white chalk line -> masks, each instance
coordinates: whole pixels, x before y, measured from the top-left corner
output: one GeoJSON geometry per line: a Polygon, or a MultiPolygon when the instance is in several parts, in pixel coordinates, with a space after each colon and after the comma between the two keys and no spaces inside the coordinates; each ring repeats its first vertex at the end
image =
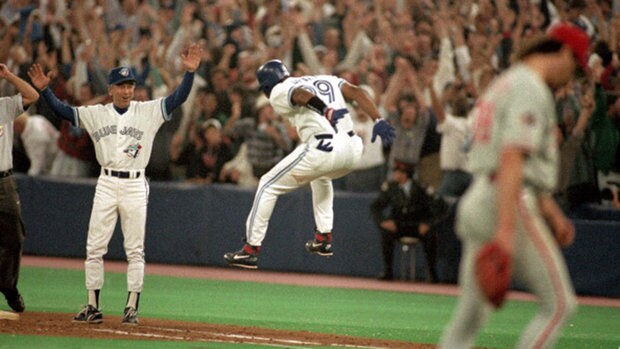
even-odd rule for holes
{"type": "MultiPolygon", "coordinates": [[[[167,340],[188,340],[191,338],[188,337],[172,336],[148,333],[133,332],[117,330],[109,329],[93,329],[94,331],[101,332],[124,335],[129,336],[148,337],[167,340]]],[[[268,346],[273,347],[277,347],[290,348],[290,344],[277,344],[246,340],[242,341],[227,340],[215,339],[192,339],[192,341],[203,342],[226,343],[242,343],[247,344],[268,346]]],[[[300,349],[312,349],[309,347],[297,347],[300,349]]],[[[191,332],[197,332],[196,330],[191,332]]]]}
{"type": "MultiPolygon", "coordinates": [[[[314,342],[294,340],[277,338],[259,337],[236,334],[228,334],[219,332],[203,331],[191,331],[193,332],[213,335],[218,336],[228,337],[244,339],[255,339],[269,341],[273,341],[285,343],[290,344],[309,345],[314,346],[326,346],[343,347],[363,349],[388,349],[390,348],[378,347],[374,346],[372,347],[349,344],[336,344],[334,343],[325,345],[318,342],[314,342]]],[[[153,329],[157,330],[175,332],[183,332],[184,330],[174,328],[170,328],[149,326],[142,326],[144,327],[153,329]]]]}
{"type": "MultiPolygon", "coordinates": [[[[388,349],[388,348],[372,346],[372,347],[348,344],[338,344],[334,343],[328,344],[322,344],[318,342],[305,341],[276,338],[263,337],[207,331],[198,331],[192,330],[189,332],[211,335],[217,337],[229,338],[231,340],[205,339],[197,339],[197,341],[204,342],[218,342],[227,343],[236,342],[235,338],[243,343],[271,346],[274,347],[290,347],[290,345],[296,345],[297,348],[302,349],[307,348],[303,346],[309,346],[313,347],[320,346],[343,347],[361,349],[388,349]],[[272,343],[277,342],[282,344],[272,343]]],[[[138,332],[133,332],[109,329],[92,329],[96,331],[112,333],[130,336],[135,336],[174,340],[189,340],[190,338],[182,336],[177,336],[138,332]]],[[[157,330],[169,332],[186,332],[187,330],[172,328],[145,326],[141,325],[140,328],[157,330]]]]}
{"type": "MultiPolygon", "coordinates": [[[[311,345],[316,346],[322,344],[317,342],[308,342],[304,341],[274,338],[253,336],[237,334],[231,334],[218,332],[206,331],[192,331],[190,332],[206,334],[220,337],[242,339],[246,340],[273,341],[280,342],[288,344],[311,345]]],[[[185,330],[181,330],[173,328],[169,328],[148,326],[144,326],[145,328],[149,328],[157,330],[173,332],[182,332],[185,330]]]]}
{"type": "Polygon", "coordinates": [[[187,338],[186,337],[174,336],[162,335],[150,333],[131,332],[118,330],[108,329],[92,329],[97,332],[101,332],[117,334],[136,336],[143,337],[148,337],[164,339],[182,340],[186,340],[187,338]]]}
{"type": "MultiPolygon", "coordinates": [[[[189,340],[189,337],[169,336],[163,334],[147,333],[133,332],[116,330],[108,329],[93,329],[94,331],[101,332],[124,335],[127,336],[146,337],[162,339],[175,340],[189,340]]],[[[191,340],[195,342],[216,343],[235,343],[235,341],[229,341],[218,339],[206,339],[198,338],[191,340]]],[[[274,347],[282,347],[284,348],[288,346],[275,344],[270,344],[259,342],[244,341],[239,343],[249,344],[264,345],[274,347]]],[[[305,349],[311,349],[310,347],[305,349]]]]}

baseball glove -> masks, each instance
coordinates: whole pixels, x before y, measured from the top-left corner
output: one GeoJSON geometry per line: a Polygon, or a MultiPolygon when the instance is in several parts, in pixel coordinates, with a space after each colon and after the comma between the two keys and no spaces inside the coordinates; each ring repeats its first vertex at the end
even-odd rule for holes
{"type": "Polygon", "coordinates": [[[495,242],[491,241],[483,246],[478,252],[475,262],[475,271],[476,279],[481,290],[486,299],[496,308],[500,308],[504,301],[510,284],[512,263],[510,255],[495,242]]]}

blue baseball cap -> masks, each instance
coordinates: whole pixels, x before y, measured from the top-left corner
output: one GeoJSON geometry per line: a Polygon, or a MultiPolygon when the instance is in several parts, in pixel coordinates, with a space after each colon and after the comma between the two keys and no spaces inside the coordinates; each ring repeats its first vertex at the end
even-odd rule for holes
{"type": "Polygon", "coordinates": [[[132,82],[137,83],[133,73],[131,69],[127,67],[117,67],[112,69],[109,75],[108,84],[111,85],[117,85],[121,83],[128,82],[132,82]]]}

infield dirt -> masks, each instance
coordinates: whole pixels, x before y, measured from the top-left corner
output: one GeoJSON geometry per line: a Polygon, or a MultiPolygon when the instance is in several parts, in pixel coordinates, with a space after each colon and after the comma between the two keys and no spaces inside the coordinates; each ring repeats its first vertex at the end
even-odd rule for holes
{"type": "Polygon", "coordinates": [[[9,334],[66,337],[76,337],[110,339],[152,340],[163,341],[208,342],[242,343],[251,344],[267,344],[283,346],[344,346],[358,348],[435,348],[435,345],[428,345],[390,340],[371,339],[338,335],[323,334],[300,331],[289,331],[237,326],[155,319],[141,318],[138,326],[123,325],[119,316],[105,316],[104,323],[90,325],[71,322],[72,314],[25,312],[18,321],[0,320],[0,332],[9,334]]]}

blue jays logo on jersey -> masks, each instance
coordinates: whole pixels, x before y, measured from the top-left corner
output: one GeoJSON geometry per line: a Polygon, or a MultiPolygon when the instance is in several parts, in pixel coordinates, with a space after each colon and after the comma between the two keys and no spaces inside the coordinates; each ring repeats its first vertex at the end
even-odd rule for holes
{"type": "Polygon", "coordinates": [[[130,146],[123,150],[123,152],[127,154],[127,156],[131,158],[135,158],[138,156],[139,152],[142,147],[139,143],[131,145],[130,146]]]}

